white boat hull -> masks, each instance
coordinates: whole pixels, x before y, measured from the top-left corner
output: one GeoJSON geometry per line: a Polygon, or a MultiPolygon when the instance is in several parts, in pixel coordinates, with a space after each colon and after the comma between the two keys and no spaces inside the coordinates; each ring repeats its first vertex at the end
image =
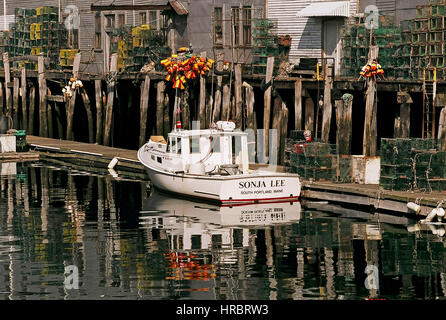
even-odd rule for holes
{"type": "Polygon", "coordinates": [[[299,200],[301,187],[298,175],[274,173],[255,173],[242,175],[222,176],[204,176],[176,173],[164,172],[149,166],[139,159],[144,165],[151,181],[155,187],[161,190],[189,197],[209,200],[229,205],[240,203],[272,202],[289,201],[299,200]]]}

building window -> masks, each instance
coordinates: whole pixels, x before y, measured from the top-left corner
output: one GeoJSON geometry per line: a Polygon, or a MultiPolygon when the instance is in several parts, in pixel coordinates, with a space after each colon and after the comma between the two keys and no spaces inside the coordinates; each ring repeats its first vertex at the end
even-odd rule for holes
{"type": "Polygon", "coordinates": [[[214,44],[217,45],[222,45],[223,43],[223,11],[222,7],[215,7],[214,10],[214,44]]]}
{"type": "Polygon", "coordinates": [[[125,14],[118,14],[118,23],[117,27],[121,27],[121,26],[125,25],[125,14]]]}
{"type": "Polygon", "coordinates": [[[232,7],[232,26],[231,30],[232,38],[232,44],[235,45],[240,45],[240,37],[239,32],[240,34],[240,8],[238,7],[232,7]]]}
{"type": "Polygon", "coordinates": [[[105,28],[107,29],[111,29],[115,28],[115,16],[114,14],[104,15],[105,19],[105,28]]]}
{"type": "Polygon", "coordinates": [[[149,11],[149,19],[148,24],[150,29],[157,29],[157,11],[149,11]]]}
{"type": "Polygon", "coordinates": [[[251,45],[252,43],[251,38],[252,40],[251,29],[251,25],[252,21],[251,20],[252,16],[251,12],[251,8],[250,6],[246,6],[244,7],[243,8],[243,35],[243,44],[246,45],[251,45]]]}
{"type": "Polygon", "coordinates": [[[143,25],[147,24],[147,13],[145,12],[140,12],[139,15],[139,25],[143,25]]]}
{"type": "Polygon", "coordinates": [[[95,16],[95,49],[102,49],[102,39],[101,35],[102,30],[101,16],[98,12],[95,16]]]}

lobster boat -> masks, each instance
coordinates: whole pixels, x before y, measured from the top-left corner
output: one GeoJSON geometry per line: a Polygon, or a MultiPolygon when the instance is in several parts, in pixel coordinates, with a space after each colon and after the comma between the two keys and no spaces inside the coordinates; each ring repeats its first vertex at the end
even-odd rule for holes
{"type": "Polygon", "coordinates": [[[216,202],[222,205],[231,205],[251,203],[278,202],[295,201],[299,199],[301,190],[300,180],[298,174],[282,173],[260,169],[254,170],[249,168],[248,149],[248,133],[235,130],[235,123],[228,121],[220,121],[210,129],[202,129],[184,130],[177,128],[168,134],[167,141],[162,137],[154,136],[138,150],[138,159],[145,167],[152,184],[158,189],[187,197],[216,202]]]}

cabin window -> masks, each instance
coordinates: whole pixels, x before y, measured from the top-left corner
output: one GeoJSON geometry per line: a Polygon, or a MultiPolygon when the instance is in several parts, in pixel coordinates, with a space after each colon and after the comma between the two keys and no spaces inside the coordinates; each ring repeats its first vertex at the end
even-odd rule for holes
{"type": "Polygon", "coordinates": [[[251,27],[251,7],[249,6],[244,6],[243,9],[243,23],[242,21],[243,27],[243,44],[246,45],[251,45],[252,43],[251,38],[252,40],[251,27]]]}
{"type": "Polygon", "coordinates": [[[157,28],[157,11],[149,11],[149,19],[148,24],[150,28],[156,30],[157,28]]]}
{"type": "Polygon", "coordinates": [[[117,27],[120,27],[124,25],[125,23],[125,18],[126,18],[125,14],[118,14],[118,22],[117,27]]]}
{"type": "Polygon", "coordinates": [[[113,14],[109,14],[104,16],[105,18],[105,28],[107,29],[111,29],[115,27],[115,15],[113,14]]]}
{"type": "Polygon", "coordinates": [[[177,148],[176,153],[179,154],[181,153],[181,138],[178,138],[177,143],[177,148]]]}
{"type": "Polygon", "coordinates": [[[162,158],[161,157],[157,157],[157,162],[161,164],[162,162],[162,158]]]}
{"type": "Polygon", "coordinates": [[[191,137],[190,140],[190,153],[193,154],[200,153],[200,142],[198,137],[191,137]]]}

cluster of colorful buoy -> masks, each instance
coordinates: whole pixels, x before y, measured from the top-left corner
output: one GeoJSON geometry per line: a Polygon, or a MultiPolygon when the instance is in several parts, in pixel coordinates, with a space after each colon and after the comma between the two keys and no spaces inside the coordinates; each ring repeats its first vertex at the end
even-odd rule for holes
{"type": "Polygon", "coordinates": [[[165,59],[160,62],[168,73],[165,80],[173,83],[172,88],[181,90],[185,89],[185,85],[187,80],[191,80],[196,78],[201,75],[206,76],[208,72],[213,68],[214,60],[196,56],[189,53],[189,49],[185,48],[181,48],[178,54],[172,54],[172,56],[165,59]]]}
{"type": "Polygon", "coordinates": [[[200,257],[189,253],[173,252],[168,253],[163,253],[167,261],[167,266],[170,276],[165,277],[168,280],[209,280],[216,277],[217,266],[210,264],[200,264],[200,257]]]}
{"type": "Polygon", "coordinates": [[[62,91],[65,97],[68,98],[72,97],[73,95],[74,90],[75,90],[84,86],[81,80],[78,80],[74,78],[70,78],[68,85],[63,88],[62,91]]]}
{"type": "Polygon", "coordinates": [[[369,62],[364,66],[362,67],[360,72],[360,76],[366,78],[370,78],[370,77],[379,75],[384,76],[384,70],[380,64],[375,60],[369,62]]]}

